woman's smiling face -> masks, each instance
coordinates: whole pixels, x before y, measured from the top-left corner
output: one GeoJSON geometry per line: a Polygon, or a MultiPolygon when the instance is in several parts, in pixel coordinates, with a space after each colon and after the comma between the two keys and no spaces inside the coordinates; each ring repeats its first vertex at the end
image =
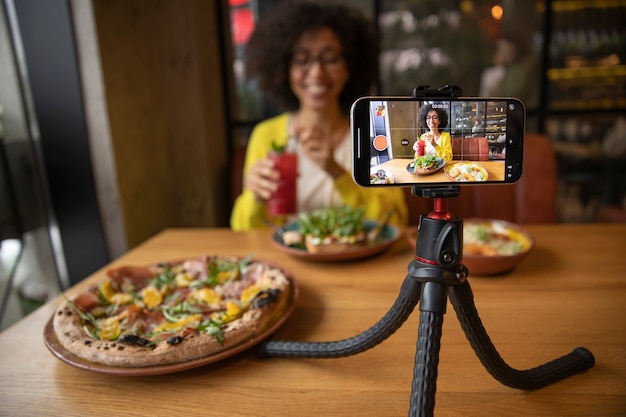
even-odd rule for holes
{"type": "Polygon", "coordinates": [[[300,103],[300,107],[319,109],[332,105],[338,105],[340,95],[349,77],[349,72],[342,54],[342,49],[339,40],[333,31],[328,28],[323,28],[313,31],[305,32],[295,44],[290,67],[290,87],[300,103]]]}
{"type": "Polygon", "coordinates": [[[438,129],[439,123],[440,125],[440,120],[438,114],[436,110],[430,110],[427,115],[426,118],[426,123],[429,128],[429,129],[433,130],[438,129]]]}

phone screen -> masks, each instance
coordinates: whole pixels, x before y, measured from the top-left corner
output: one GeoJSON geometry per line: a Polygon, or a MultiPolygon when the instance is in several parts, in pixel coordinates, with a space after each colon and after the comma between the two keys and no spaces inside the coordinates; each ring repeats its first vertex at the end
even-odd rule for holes
{"type": "Polygon", "coordinates": [[[357,100],[352,106],[351,115],[353,142],[353,177],[357,184],[364,186],[412,186],[446,184],[471,185],[509,183],[516,182],[521,176],[522,168],[525,109],[521,100],[510,98],[484,98],[480,97],[460,98],[366,97],[357,100]]]}

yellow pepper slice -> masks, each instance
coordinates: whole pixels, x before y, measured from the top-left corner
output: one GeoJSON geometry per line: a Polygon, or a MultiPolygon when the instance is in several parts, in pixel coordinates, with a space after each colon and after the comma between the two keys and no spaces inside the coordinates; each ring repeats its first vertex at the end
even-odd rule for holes
{"type": "Polygon", "coordinates": [[[130,294],[119,292],[115,292],[110,281],[107,280],[99,284],[99,288],[100,292],[105,299],[110,303],[115,304],[126,304],[132,302],[133,298],[130,294]]]}
{"type": "Polygon", "coordinates": [[[244,290],[243,291],[240,297],[240,300],[245,303],[249,303],[258,293],[262,291],[262,287],[256,284],[249,287],[244,290]]]}
{"type": "Polygon", "coordinates": [[[181,272],[181,273],[176,274],[175,279],[175,283],[177,287],[183,288],[187,288],[194,279],[193,275],[186,273],[181,272]]]}
{"type": "Polygon", "coordinates": [[[195,301],[204,303],[208,305],[219,306],[221,302],[221,295],[217,293],[217,292],[210,288],[201,288],[196,290],[189,294],[188,299],[191,299],[195,301]]]}
{"type": "Polygon", "coordinates": [[[116,316],[101,319],[97,321],[97,326],[99,330],[99,336],[101,339],[112,340],[116,340],[120,336],[122,328],[120,323],[122,319],[126,318],[128,315],[128,311],[126,310],[116,316]]]}
{"type": "Polygon", "coordinates": [[[233,280],[238,278],[240,272],[238,268],[235,268],[227,270],[218,272],[216,279],[219,284],[222,284],[230,280],[233,280]]]}
{"type": "Polygon", "coordinates": [[[226,315],[230,318],[237,318],[242,312],[242,311],[241,307],[237,304],[231,301],[228,301],[226,307],[226,315]]]}
{"type": "Polygon", "coordinates": [[[158,306],[163,301],[163,297],[160,290],[153,286],[149,286],[144,288],[141,292],[142,298],[146,306],[150,308],[158,306]]]}
{"type": "Polygon", "coordinates": [[[105,281],[99,284],[99,288],[100,292],[104,298],[108,301],[110,301],[110,300],[115,293],[115,292],[112,287],[110,281],[105,281]]]}
{"type": "Polygon", "coordinates": [[[196,328],[199,325],[202,319],[202,315],[198,314],[194,314],[186,317],[182,319],[175,322],[171,322],[165,323],[154,328],[153,333],[160,333],[172,331],[178,331],[188,327],[196,328]]]}

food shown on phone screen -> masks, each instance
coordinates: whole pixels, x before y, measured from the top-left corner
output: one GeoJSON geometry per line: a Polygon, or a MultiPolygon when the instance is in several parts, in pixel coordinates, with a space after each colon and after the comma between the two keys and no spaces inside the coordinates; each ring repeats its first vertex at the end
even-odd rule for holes
{"type": "Polygon", "coordinates": [[[486,98],[364,97],[353,103],[351,115],[353,139],[353,177],[359,185],[366,186],[454,184],[509,183],[517,181],[521,175],[525,109],[520,100],[509,98],[486,98]]]}
{"type": "Polygon", "coordinates": [[[488,171],[479,163],[468,161],[462,161],[460,162],[455,162],[446,166],[445,171],[446,175],[452,180],[456,182],[482,182],[488,180],[488,171]]]}

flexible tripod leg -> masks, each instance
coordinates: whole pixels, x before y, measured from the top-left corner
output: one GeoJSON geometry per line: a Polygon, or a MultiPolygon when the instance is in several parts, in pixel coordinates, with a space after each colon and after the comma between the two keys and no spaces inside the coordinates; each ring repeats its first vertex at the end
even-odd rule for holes
{"type": "Polygon", "coordinates": [[[392,335],[406,320],[410,315],[419,301],[421,284],[410,276],[403,281],[398,297],[388,312],[374,325],[362,333],[350,338],[338,341],[326,342],[266,341],[260,345],[259,352],[261,356],[270,357],[314,358],[335,358],[353,355],[372,348],[392,335]]]}
{"type": "Polygon", "coordinates": [[[486,332],[479,317],[473,301],[473,296],[469,284],[466,280],[463,284],[449,288],[450,300],[467,338],[476,354],[483,365],[494,378],[503,384],[513,388],[531,390],[545,386],[579,372],[589,369],[594,366],[595,361],[592,353],[586,349],[581,347],[566,355],[532,369],[526,370],[516,370],[507,365],[498,353],[486,332]]]}
{"type": "Polygon", "coordinates": [[[422,285],[422,293],[420,305],[420,320],[415,360],[409,416],[433,416],[435,404],[436,383],[438,372],[439,355],[443,321],[447,300],[447,290],[445,285],[433,282],[427,282],[422,285]]]}
{"type": "Polygon", "coordinates": [[[419,234],[416,243],[415,259],[409,264],[409,272],[403,283],[398,297],[391,308],[381,320],[364,332],[351,338],[333,342],[266,341],[259,347],[259,353],[266,357],[334,358],[360,353],[382,342],[397,330],[405,322],[419,301],[421,310],[409,416],[432,416],[434,412],[437,372],[443,321],[448,293],[462,327],[472,347],[488,372],[504,385],[520,389],[535,389],[588,369],[594,365],[593,355],[582,347],[567,355],[533,369],[521,371],[509,367],[502,359],[491,342],[476,312],[470,287],[466,279],[468,270],[462,264],[462,220],[453,216],[445,210],[445,198],[459,193],[451,189],[439,190],[422,190],[422,194],[436,198],[434,211],[427,216],[420,218],[419,234]]]}

